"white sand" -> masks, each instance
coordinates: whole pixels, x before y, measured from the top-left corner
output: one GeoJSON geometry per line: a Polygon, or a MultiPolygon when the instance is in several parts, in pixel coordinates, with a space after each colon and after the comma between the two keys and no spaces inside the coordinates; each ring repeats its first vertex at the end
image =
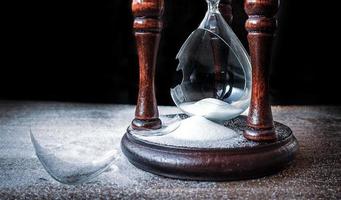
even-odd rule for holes
{"type": "Polygon", "coordinates": [[[191,102],[183,103],[179,105],[179,108],[187,114],[191,115],[192,116],[201,116],[214,121],[219,121],[231,119],[239,115],[243,112],[243,110],[225,102],[217,99],[211,98],[206,98],[196,102],[191,102]]]}
{"type": "Polygon", "coordinates": [[[175,131],[170,133],[169,136],[178,139],[183,140],[194,141],[192,140],[201,141],[218,140],[231,138],[236,136],[237,135],[234,131],[219,124],[213,122],[203,117],[199,116],[194,116],[181,121],[180,125],[175,131]]]}
{"type": "Polygon", "coordinates": [[[215,123],[203,117],[199,116],[195,116],[182,120],[178,128],[174,131],[168,134],[159,136],[148,136],[134,135],[137,137],[144,140],[158,144],[165,145],[186,147],[203,148],[223,148],[236,146],[244,140],[243,136],[239,133],[231,129],[217,123],[215,123]]]}

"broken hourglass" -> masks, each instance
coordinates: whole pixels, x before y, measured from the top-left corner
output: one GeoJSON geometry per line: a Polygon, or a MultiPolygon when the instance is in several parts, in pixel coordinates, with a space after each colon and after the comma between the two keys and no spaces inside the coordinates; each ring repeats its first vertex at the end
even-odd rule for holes
{"type": "Polygon", "coordinates": [[[206,0],[208,4],[208,10],[201,24],[189,37],[183,45],[177,56],[179,63],[177,71],[182,70],[182,82],[171,90],[171,96],[177,107],[189,116],[201,116],[213,121],[219,122],[231,119],[237,117],[247,109],[249,105],[251,93],[251,66],[249,57],[241,43],[237,37],[219,12],[219,0],[206,0]]]}

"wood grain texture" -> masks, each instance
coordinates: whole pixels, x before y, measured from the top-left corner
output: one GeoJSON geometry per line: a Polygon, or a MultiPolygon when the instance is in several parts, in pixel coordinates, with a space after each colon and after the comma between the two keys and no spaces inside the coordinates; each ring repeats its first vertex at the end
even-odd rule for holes
{"type": "Polygon", "coordinates": [[[131,122],[134,129],[157,129],[161,127],[161,122],[159,116],[155,91],[155,76],[156,62],[162,27],[162,22],[160,18],[162,17],[164,6],[164,0],[133,0],[132,5],[132,11],[135,18],[133,27],[134,27],[137,48],[139,60],[139,91],[135,115],[135,119],[131,122]]]}
{"type": "Polygon", "coordinates": [[[245,131],[244,136],[250,140],[259,141],[267,141],[276,140],[276,134],[273,127],[273,119],[269,99],[269,69],[273,39],[274,32],[276,27],[276,20],[274,16],[277,11],[278,5],[278,0],[246,0],[244,5],[246,13],[249,17],[245,26],[248,33],[248,37],[252,68],[252,92],[251,103],[248,118],[248,123],[250,127],[255,128],[252,130],[245,131]]]}

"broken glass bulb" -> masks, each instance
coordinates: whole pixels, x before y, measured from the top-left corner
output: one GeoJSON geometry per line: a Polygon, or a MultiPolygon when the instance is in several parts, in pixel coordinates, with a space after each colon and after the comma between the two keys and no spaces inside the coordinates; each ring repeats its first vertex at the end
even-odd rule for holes
{"type": "Polygon", "coordinates": [[[251,66],[249,57],[242,44],[223,18],[218,9],[219,5],[219,0],[207,0],[208,6],[208,10],[204,19],[200,25],[189,37],[183,45],[178,54],[179,64],[177,70],[182,70],[182,82],[171,90],[171,96],[177,107],[190,116],[201,116],[214,121],[222,121],[231,119],[236,117],[246,110],[249,106],[251,93],[251,66]]]}

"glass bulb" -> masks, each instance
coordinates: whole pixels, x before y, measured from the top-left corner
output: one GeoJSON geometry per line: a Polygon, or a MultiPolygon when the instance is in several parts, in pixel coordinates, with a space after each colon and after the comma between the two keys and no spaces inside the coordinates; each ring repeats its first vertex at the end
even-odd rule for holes
{"type": "Polygon", "coordinates": [[[238,116],[248,108],[250,102],[251,90],[251,66],[249,57],[242,44],[223,18],[218,9],[219,0],[207,0],[208,4],[208,10],[204,19],[197,30],[192,33],[183,45],[177,56],[179,63],[177,71],[182,70],[182,82],[171,90],[171,95],[174,102],[183,112],[191,116],[201,116],[214,121],[222,121],[231,119],[238,116]]]}

